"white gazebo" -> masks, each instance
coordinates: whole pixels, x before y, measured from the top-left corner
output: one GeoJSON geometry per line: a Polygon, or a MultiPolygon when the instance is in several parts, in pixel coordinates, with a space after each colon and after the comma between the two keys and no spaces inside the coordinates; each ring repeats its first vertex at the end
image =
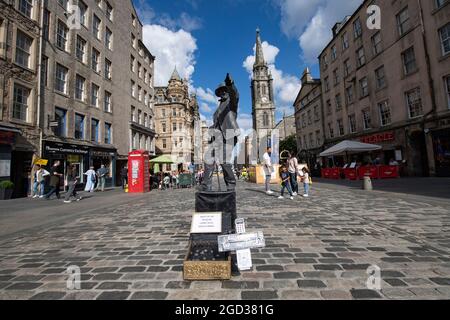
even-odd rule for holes
{"type": "Polygon", "coordinates": [[[352,154],[381,150],[383,148],[378,145],[368,144],[355,141],[345,140],[334,146],[326,150],[319,155],[322,157],[327,157],[352,154]]]}

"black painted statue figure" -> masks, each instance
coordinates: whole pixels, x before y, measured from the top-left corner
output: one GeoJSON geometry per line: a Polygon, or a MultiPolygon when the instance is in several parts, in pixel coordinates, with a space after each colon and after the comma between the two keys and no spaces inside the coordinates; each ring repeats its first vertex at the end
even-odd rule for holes
{"type": "Polygon", "coordinates": [[[239,131],[239,127],[237,121],[237,115],[239,100],[239,94],[234,82],[228,73],[225,80],[215,91],[216,96],[220,98],[220,104],[214,115],[214,123],[209,132],[212,138],[209,143],[209,147],[210,151],[206,155],[204,180],[200,188],[201,191],[212,191],[212,177],[216,167],[216,162],[222,166],[225,183],[227,187],[227,191],[234,191],[236,186],[236,179],[233,172],[232,167],[234,159],[233,154],[233,150],[238,141],[239,131]]]}

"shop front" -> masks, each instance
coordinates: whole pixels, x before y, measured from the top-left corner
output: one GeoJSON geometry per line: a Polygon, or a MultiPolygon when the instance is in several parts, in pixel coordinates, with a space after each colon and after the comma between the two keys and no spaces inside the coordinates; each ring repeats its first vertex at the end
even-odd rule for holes
{"type": "Polygon", "coordinates": [[[106,188],[114,187],[116,184],[116,162],[117,154],[116,149],[110,149],[94,147],[91,147],[89,154],[89,165],[94,167],[96,171],[101,168],[103,164],[108,171],[106,179],[106,188]]]}
{"type": "MultiPolygon", "coordinates": [[[[82,174],[89,169],[89,146],[81,145],[50,141],[43,141],[43,158],[48,160],[48,169],[57,161],[61,161],[60,171],[65,176],[68,166],[75,165],[77,169],[78,179],[80,186],[85,183],[86,177],[82,174]]],[[[60,186],[63,188],[64,184],[62,180],[60,186]]]]}

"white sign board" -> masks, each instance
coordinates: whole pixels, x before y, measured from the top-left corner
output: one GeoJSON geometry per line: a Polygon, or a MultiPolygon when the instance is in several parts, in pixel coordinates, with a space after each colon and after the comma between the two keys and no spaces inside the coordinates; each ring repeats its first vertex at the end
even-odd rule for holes
{"type": "Polygon", "coordinates": [[[250,249],[242,249],[244,250],[240,250],[236,251],[237,261],[239,270],[244,271],[253,269],[252,268],[252,258],[250,249]]]}
{"type": "Polygon", "coordinates": [[[222,233],[222,212],[211,212],[209,213],[194,213],[193,215],[191,229],[191,233],[195,234],[204,233],[222,233]]]}
{"type": "Polygon", "coordinates": [[[11,160],[0,160],[0,177],[9,177],[10,175],[10,170],[11,160]]]}
{"type": "Polygon", "coordinates": [[[218,238],[219,252],[225,252],[242,250],[244,249],[261,248],[265,247],[265,241],[264,237],[263,232],[260,231],[255,233],[239,234],[226,235],[220,236],[218,238]]]}

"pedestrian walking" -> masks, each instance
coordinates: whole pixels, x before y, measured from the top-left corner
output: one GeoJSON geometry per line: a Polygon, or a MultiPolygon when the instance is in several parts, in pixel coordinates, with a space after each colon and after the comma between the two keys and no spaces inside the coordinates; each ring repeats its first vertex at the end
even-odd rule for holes
{"type": "Polygon", "coordinates": [[[163,181],[163,189],[166,190],[170,189],[170,181],[171,181],[170,177],[168,173],[166,173],[164,178],[163,181]]]}
{"type": "Polygon", "coordinates": [[[303,173],[303,177],[304,193],[303,197],[309,197],[309,193],[310,187],[312,181],[311,180],[310,173],[308,169],[308,168],[305,167],[302,169],[303,173]]]}
{"type": "Polygon", "coordinates": [[[263,162],[263,167],[265,175],[265,187],[266,193],[270,195],[274,193],[270,188],[270,184],[274,170],[271,159],[271,153],[272,151],[270,147],[268,147],[266,152],[263,156],[264,164],[263,162]]]}
{"type": "Polygon", "coordinates": [[[109,170],[102,164],[100,169],[97,172],[98,180],[97,189],[95,190],[99,190],[100,189],[104,193],[106,181],[106,177],[109,172],[109,170]]]}
{"type": "Polygon", "coordinates": [[[50,174],[48,171],[41,167],[41,165],[36,165],[36,170],[34,174],[33,183],[33,198],[42,198],[44,197],[45,189],[45,177],[49,176],[50,174]]]}
{"type": "Polygon", "coordinates": [[[83,198],[77,196],[76,188],[78,181],[78,174],[76,166],[72,164],[68,167],[67,172],[66,178],[68,189],[68,190],[65,196],[65,200],[64,203],[69,203],[73,202],[69,199],[72,197],[77,201],[79,201],[83,198]]]}
{"type": "Polygon", "coordinates": [[[60,200],[60,183],[61,177],[64,175],[59,171],[60,169],[59,168],[61,164],[59,160],[55,161],[55,162],[50,170],[50,184],[49,182],[50,189],[49,193],[48,193],[43,197],[48,200],[49,200],[52,195],[55,194],[58,200],[59,198],[60,200]]]}
{"type": "Polygon", "coordinates": [[[285,192],[286,188],[290,195],[290,199],[293,200],[293,194],[290,182],[290,174],[286,166],[283,166],[281,170],[280,177],[281,175],[282,184],[281,182],[282,187],[281,192],[281,197],[280,195],[279,199],[284,199],[284,190],[285,192]]]}
{"type": "Polygon", "coordinates": [[[121,177],[122,185],[122,189],[125,189],[125,187],[128,183],[128,167],[125,165],[121,170],[121,177]]]}
{"type": "Polygon", "coordinates": [[[292,189],[293,195],[297,197],[299,189],[298,185],[297,174],[299,171],[299,167],[297,158],[291,155],[293,154],[289,153],[288,154],[288,158],[287,162],[289,175],[290,177],[290,181],[292,189]]]}
{"type": "Polygon", "coordinates": [[[88,192],[94,192],[95,186],[96,180],[97,182],[96,173],[93,166],[91,166],[89,170],[83,174],[86,176],[86,182],[85,191],[88,192]]]}

